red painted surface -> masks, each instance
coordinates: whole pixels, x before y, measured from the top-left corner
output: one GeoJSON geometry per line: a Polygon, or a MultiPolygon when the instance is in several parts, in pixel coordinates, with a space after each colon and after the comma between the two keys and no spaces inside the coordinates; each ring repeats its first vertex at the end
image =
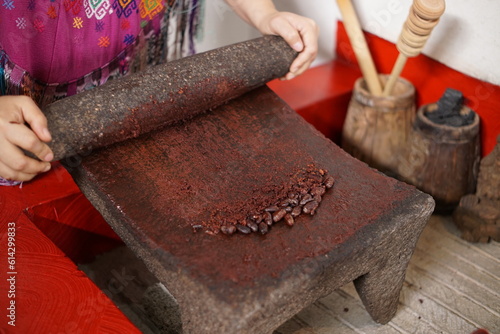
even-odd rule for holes
{"type": "Polygon", "coordinates": [[[334,60],[332,62],[316,67],[310,69],[300,76],[290,81],[273,80],[267,85],[307,121],[312,124],[321,132],[336,143],[340,143],[341,132],[352,90],[355,80],[361,75],[356,65],[340,60],[334,60]]]}
{"type": "MultiPolygon", "coordinates": [[[[308,71],[303,75],[291,81],[273,81],[268,85],[293,108],[314,125],[327,136],[335,140],[339,138],[347,106],[346,100],[350,94],[354,83],[353,76],[359,77],[360,73],[357,68],[357,61],[343,25],[339,21],[337,35],[337,59],[331,63],[308,71]]],[[[496,143],[496,138],[500,132],[500,87],[471,77],[454,70],[424,55],[409,59],[401,75],[413,83],[417,92],[417,106],[437,101],[448,87],[462,91],[468,101],[467,105],[477,112],[481,119],[482,152],[484,156],[491,152],[496,143]]],[[[398,54],[396,47],[391,43],[367,32],[365,36],[379,73],[390,73],[398,54]]]]}
{"type": "Polygon", "coordinates": [[[95,254],[116,244],[116,237],[98,214],[83,197],[65,169],[54,163],[54,170],[20,187],[0,187],[0,269],[0,307],[2,311],[0,325],[0,333],[140,333],[110,300],[74,263],[58,246],[61,245],[78,260],[84,253],[89,258],[88,247],[81,247],[86,243],[94,244],[90,248],[95,254]],[[15,328],[8,324],[7,309],[13,300],[15,303],[15,328]],[[15,296],[9,294],[11,287],[6,279],[15,275],[15,296]],[[14,268],[9,268],[8,257],[10,252],[15,259],[14,268]],[[9,251],[9,231],[14,240],[9,251]],[[29,219],[28,214],[40,226],[42,230],[29,219]],[[9,227],[15,228],[15,237],[12,231],[9,227]],[[105,239],[106,242],[94,243],[105,239]],[[17,274],[6,274],[13,271],[17,274]]]}

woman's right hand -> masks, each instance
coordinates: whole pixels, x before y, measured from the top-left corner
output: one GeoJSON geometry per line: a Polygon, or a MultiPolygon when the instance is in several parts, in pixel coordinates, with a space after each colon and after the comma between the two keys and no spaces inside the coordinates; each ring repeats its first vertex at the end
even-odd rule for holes
{"type": "Polygon", "coordinates": [[[51,141],[51,136],[48,130],[46,117],[30,97],[24,96],[0,96],[0,176],[7,180],[18,181],[28,181],[38,174],[50,170],[51,167],[50,162],[54,156],[52,151],[45,142],[51,141]],[[40,161],[26,156],[20,148],[33,153],[40,161]]]}

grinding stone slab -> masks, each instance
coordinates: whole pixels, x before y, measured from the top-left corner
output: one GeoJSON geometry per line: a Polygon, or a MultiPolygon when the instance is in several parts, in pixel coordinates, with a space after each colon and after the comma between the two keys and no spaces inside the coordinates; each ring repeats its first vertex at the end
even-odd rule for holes
{"type": "Polygon", "coordinates": [[[386,324],[395,314],[406,268],[418,238],[434,208],[434,202],[431,197],[408,185],[379,173],[346,153],[312,127],[266,87],[261,87],[192,120],[102,149],[85,158],[79,166],[68,168],[80,188],[113,228],[165,286],[178,303],[184,333],[269,333],[312,302],[353,280],[367,310],[375,321],[386,324]],[[311,164],[327,169],[336,180],[335,186],[326,193],[316,215],[299,217],[292,229],[283,223],[275,224],[268,235],[212,235],[192,231],[191,224],[208,219],[212,208],[220,203],[237,204],[250,195],[265,196],[266,186],[287,183],[289,171],[311,164]]]}

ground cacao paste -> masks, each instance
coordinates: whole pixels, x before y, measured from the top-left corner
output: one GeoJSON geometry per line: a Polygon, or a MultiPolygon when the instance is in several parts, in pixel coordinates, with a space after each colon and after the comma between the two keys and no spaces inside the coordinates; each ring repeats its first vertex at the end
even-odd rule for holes
{"type": "Polygon", "coordinates": [[[194,232],[203,231],[214,235],[220,233],[231,235],[236,233],[247,234],[257,233],[262,234],[267,234],[273,225],[280,222],[293,226],[297,218],[303,214],[314,215],[318,209],[324,194],[333,187],[335,181],[333,177],[329,175],[327,170],[319,168],[313,165],[308,166],[290,173],[289,184],[271,185],[262,192],[271,195],[266,198],[249,198],[247,202],[229,207],[223,204],[216,204],[211,215],[209,221],[191,224],[194,232]]]}

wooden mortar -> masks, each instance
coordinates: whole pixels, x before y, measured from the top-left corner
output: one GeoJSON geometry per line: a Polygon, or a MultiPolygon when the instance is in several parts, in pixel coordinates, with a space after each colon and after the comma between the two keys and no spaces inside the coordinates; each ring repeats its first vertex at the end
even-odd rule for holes
{"type": "MultiPolygon", "coordinates": [[[[465,194],[473,193],[476,187],[480,156],[479,117],[476,113],[472,124],[458,127],[437,124],[431,121],[425,116],[425,112],[433,112],[437,110],[437,104],[433,103],[422,106],[417,113],[416,119],[410,135],[407,147],[398,164],[398,173],[401,179],[432,195],[436,201],[436,210],[442,212],[448,212],[454,208],[465,194]]],[[[474,111],[464,105],[460,114],[467,114],[474,111]]]]}
{"type": "MultiPolygon", "coordinates": [[[[398,158],[407,140],[415,114],[415,88],[410,82],[402,78],[397,79],[392,95],[385,97],[372,95],[368,90],[364,79],[360,78],[355,83],[353,92],[343,129],[342,138],[342,147],[353,156],[367,163],[371,166],[389,174],[394,173],[397,169],[398,158]]],[[[381,82],[385,83],[388,77],[387,75],[379,75],[381,82]]]]}

